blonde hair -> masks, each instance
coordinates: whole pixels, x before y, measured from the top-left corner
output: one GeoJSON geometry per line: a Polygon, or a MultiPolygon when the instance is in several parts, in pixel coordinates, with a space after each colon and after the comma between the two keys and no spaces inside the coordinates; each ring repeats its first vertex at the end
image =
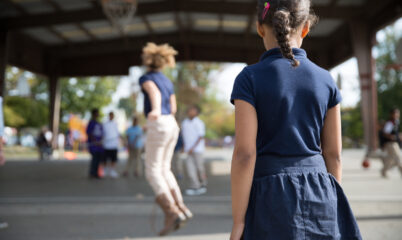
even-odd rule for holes
{"type": "Polygon", "coordinates": [[[173,57],[179,53],[172,47],[168,44],[164,44],[158,45],[154,43],[150,42],[143,48],[142,59],[145,66],[152,70],[160,70],[166,66],[173,67],[175,66],[175,57],[173,57]]]}

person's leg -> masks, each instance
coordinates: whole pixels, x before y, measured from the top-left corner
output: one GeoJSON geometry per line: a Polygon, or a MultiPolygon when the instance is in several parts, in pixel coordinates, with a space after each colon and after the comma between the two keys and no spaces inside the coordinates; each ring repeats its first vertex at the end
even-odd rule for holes
{"type": "Polygon", "coordinates": [[[110,163],[110,176],[113,178],[117,178],[119,176],[115,168],[118,158],[117,157],[118,151],[117,149],[113,149],[109,151],[111,152],[111,153],[110,160],[111,160],[110,163]]]}
{"type": "Polygon", "coordinates": [[[394,156],[393,155],[392,143],[390,142],[386,142],[384,146],[384,149],[386,153],[386,155],[383,159],[383,167],[381,171],[381,173],[383,177],[387,177],[387,172],[391,167],[393,160],[394,156]]]}
{"type": "Polygon", "coordinates": [[[178,192],[179,198],[181,198],[181,192],[179,186],[175,177],[171,169],[171,164],[175,146],[177,142],[179,131],[179,129],[176,122],[172,122],[176,125],[175,126],[169,125],[167,125],[169,133],[168,136],[169,134],[168,140],[165,146],[163,160],[163,175],[170,189],[173,189],[178,192]]]}
{"type": "Polygon", "coordinates": [[[89,172],[89,176],[92,177],[98,178],[99,177],[98,172],[99,164],[100,160],[100,156],[101,156],[99,152],[90,152],[91,156],[90,167],[89,172]]]}
{"type": "Polygon", "coordinates": [[[164,175],[163,170],[166,143],[167,143],[169,135],[163,125],[160,125],[159,121],[163,121],[165,119],[161,119],[157,121],[151,121],[147,122],[147,135],[145,147],[145,167],[146,178],[151,186],[156,196],[155,202],[160,206],[164,213],[165,218],[164,227],[159,233],[159,235],[165,235],[177,229],[181,226],[181,222],[186,218],[177,206],[164,175]]]}
{"type": "Polygon", "coordinates": [[[141,177],[143,176],[142,167],[143,169],[142,165],[141,154],[141,149],[136,148],[134,149],[133,150],[134,166],[134,173],[136,177],[141,177]]]}
{"type": "Polygon", "coordinates": [[[145,174],[146,178],[154,192],[157,197],[162,194],[166,194],[168,199],[172,202],[174,201],[170,193],[169,187],[163,175],[163,165],[165,150],[165,146],[167,141],[166,136],[166,132],[160,130],[160,128],[156,122],[152,121],[148,121],[147,126],[147,136],[145,146],[145,174]]]}
{"type": "Polygon", "coordinates": [[[402,158],[401,151],[397,142],[393,142],[395,143],[392,143],[390,151],[392,152],[394,162],[393,160],[393,162],[398,168],[402,175],[402,158]]]}
{"type": "Polygon", "coordinates": [[[130,147],[128,147],[128,156],[124,172],[123,173],[124,176],[128,176],[128,175],[130,172],[132,168],[133,162],[135,161],[134,158],[134,149],[130,147]]]}
{"type": "Polygon", "coordinates": [[[207,183],[207,177],[205,168],[205,164],[204,160],[203,155],[202,153],[194,153],[194,158],[197,170],[197,171],[201,186],[202,186],[206,187],[207,183]]]}
{"type": "Polygon", "coordinates": [[[184,215],[188,219],[194,217],[192,213],[189,209],[184,203],[183,197],[180,188],[172,171],[171,170],[171,163],[174,151],[175,145],[176,145],[179,133],[179,128],[174,118],[173,117],[172,125],[168,126],[170,127],[174,124],[175,127],[170,129],[170,139],[166,145],[165,150],[163,167],[164,177],[170,188],[171,194],[174,200],[177,207],[184,215]]]}
{"type": "Polygon", "coordinates": [[[201,187],[200,179],[198,175],[197,167],[196,163],[195,154],[193,153],[187,155],[186,164],[187,173],[189,180],[189,188],[193,189],[197,189],[201,187]]]}

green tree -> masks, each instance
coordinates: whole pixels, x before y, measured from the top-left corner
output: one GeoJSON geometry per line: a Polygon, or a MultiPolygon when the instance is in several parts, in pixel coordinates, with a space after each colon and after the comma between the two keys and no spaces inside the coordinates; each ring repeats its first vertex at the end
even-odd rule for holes
{"type": "Polygon", "coordinates": [[[114,77],[87,77],[83,78],[61,78],[61,115],[72,113],[84,115],[89,111],[94,108],[101,108],[106,106],[111,103],[112,99],[112,95],[116,90],[118,83],[118,79],[114,77]]]}
{"type": "Polygon", "coordinates": [[[393,107],[397,107],[402,110],[402,70],[389,67],[397,61],[397,57],[395,53],[396,46],[398,42],[402,35],[400,32],[398,32],[395,26],[391,26],[383,29],[384,38],[375,48],[378,54],[376,58],[376,75],[378,90],[378,110],[380,119],[388,119],[388,113],[393,107]]]}
{"type": "Polygon", "coordinates": [[[137,94],[133,94],[132,96],[124,98],[122,98],[119,100],[118,107],[119,108],[124,110],[127,118],[129,118],[133,116],[137,111],[136,107],[137,103],[136,98],[137,100],[137,94]]]}
{"type": "Polygon", "coordinates": [[[5,100],[5,106],[4,110],[5,120],[5,125],[19,129],[26,127],[41,127],[47,122],[48,118],[48,110],[46,104],[40,101],[32,101],[30,98],[17,96],[8,96],[5,100]]]}

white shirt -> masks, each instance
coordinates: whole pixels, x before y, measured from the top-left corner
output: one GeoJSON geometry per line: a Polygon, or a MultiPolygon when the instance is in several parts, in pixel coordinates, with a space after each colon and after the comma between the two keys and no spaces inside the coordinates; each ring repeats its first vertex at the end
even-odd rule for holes
{"type": "Polygon", "coordinates": [[[391,134],[395,127],[395,125],[392,121],[388,120],[390,121],[387,121],[383,129],[383,132],[387,134],[391,134]]]}
{"type": "MultiPolygon", "coordinates": [[[[200,137],[204,137],[205,135],[205,126],[203,122],[197,117],[196,117],[191,120],[187,117],[182,123],[182,134],[184,147],[184,151],[187,152],[191,149],[200,137]]],[[[205,147],[205,143],[204,139],[202,139],[193,150],[193,152],[200,153],[204,151],[205,147]]]]}
{"type": "Polygon", "coordinates": [[[103,135],[103,147],[108,150],[111,150],[118,149],[119,143],[119,134],[117,124],[113,121],[108,121],[103,124],[104,137],[103,135]]]}

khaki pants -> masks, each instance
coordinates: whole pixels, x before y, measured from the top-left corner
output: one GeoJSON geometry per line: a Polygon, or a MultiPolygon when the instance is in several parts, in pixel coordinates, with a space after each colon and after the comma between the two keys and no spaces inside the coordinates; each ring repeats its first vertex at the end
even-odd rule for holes
{"type": "Polygon", "coordinates": [[[175,191],[180,201],[182,201],[182,197],[181,192],[174,175],[171,170],[171,163],[174,150],[178,138],[179,128],[173,115],[161,115],[157,120],[151,121],[147,120],[147,134],[145,146],[145,170],[146,178],[153,190],[156,196],[162,194],[166,194],[168,198],[171,202],[175,202],[170,191],[171,189],[175,191]]]}
{"type": "Polygon", "coordinates": [[[189,154],[186,160],[186,164],[187,172],[190,182],[189,183],[189,187],[192,188],[199,188],[202,186],[206,186],[207,182],[206,174],[205,170],[204,161],[202,153],[196,153],[192,152],[194,153],[189,154]]]}
{"type": "Polygon", "coordinates": [[[384,166],[383,171],[385,172],[394,166],[397,166],[402,174],[402,159],[401,152],[399,146],[400,145],[396,142],[387,142],[384,147],[385,151],[386,151],[387,155],[384,159],[384,166]]]}
{"type": "Polygon", "coordinates": [[[136,175],[137,176],[143,176],[143,165],[141,157],[141,153],[142,149],[129,147],[128,150],[128,157],[125,169],[125,172],[130,173],[131,170],[134,170],[134,172],[136,175]],[[133,167],[134,165],[134,169],[133,167]]]}

